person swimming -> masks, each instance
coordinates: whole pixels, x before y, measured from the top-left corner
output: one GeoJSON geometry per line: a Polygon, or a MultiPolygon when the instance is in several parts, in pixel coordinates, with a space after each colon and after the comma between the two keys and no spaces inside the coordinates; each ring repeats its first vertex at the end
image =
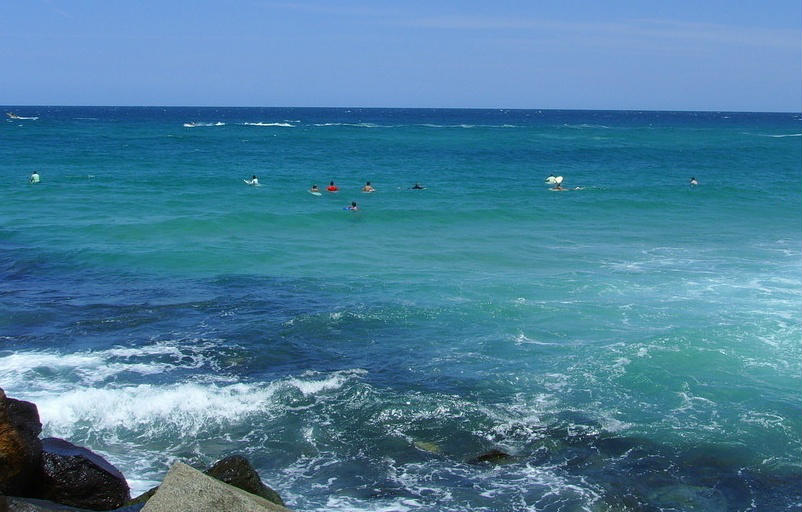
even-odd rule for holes
{"type": "Polygon", "coordinates": [[[375,188],[372,186],[370,181],[367,181],[365,185],[361,188],[362,192],[368,193],[375,192],[375,188]]]}
{"type": "Polygon", "coordinates": [[[581,190],[584,188],[579,186],[571,188],[566,188],[562,186],[564,180],[562,176],[557,176],[553,182],[554,186],[548,190],[555,191],[562,191],[581,190]]]}
{"type": "Polygon", "coordinates": [[[545,183],[551,185],[555,185],[555,189],[559,187],[561,190],[561,184],[564,180],[563,176],[554,176],[554,174],[551,174],[547,179],[546,177],[545,183]]]}
{"type": "Polygon", "coordinates": [[[336,192],[339,190],[337,186],[335,185],[334,181],[330,181],[330,183],[326,190],[329,192],[336,192]]]}
{"type": "Polygon", "coordinates": [[[40,182],[40,176],[36,170],[30,175],[29,182],[33,184],[36,184],[40,182]]]}
{"type": "Polygon", "coordinates": [[[426,188],[422,186],[417,182],[410,188],[413,190],[422,190],[426,188]]]}
{"type": "Polygon", "coordinates": [[[359,209],[356,202],[354,201],[352,201],[350,205],[344,208],[346,210],[351,211],[355,211],[359,210],[359,209]]]}

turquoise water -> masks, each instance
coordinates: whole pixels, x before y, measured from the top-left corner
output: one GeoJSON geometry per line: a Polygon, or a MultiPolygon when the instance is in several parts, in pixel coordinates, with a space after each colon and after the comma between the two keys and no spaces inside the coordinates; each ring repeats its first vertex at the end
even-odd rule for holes
{"type": "Polygon", "coordinates": [[[6,107],[27,119],[0,122],[0,385],[8,395],[37,402],[46,435],[63,437],[100,452],[123,471],[136,494],[157,483],[175,458],[203,467],[232,452],[246,453],[268,483],[296,510],[549,511],[594,510],[800,510],[802,473],[802,122],[799,114],[461,110],[6,107]],[[500,466],[470,462],[493,448],[512,455],[500,466]],[[341,191],[316,198],[305,190],[333,180],[341,191]],[[543,178],[562,174],[570,191],[550,191],[543,178]],[[26,183],[33,169],[40,169],[41,184],[26,183]],[[369,179],[378,191],[364,195],[359,188],[369,179]],[[242,180],[256,174],[263,186],[249,187],[242,180]],[[359,212],[342,211],[353,200],[359,212]]]}

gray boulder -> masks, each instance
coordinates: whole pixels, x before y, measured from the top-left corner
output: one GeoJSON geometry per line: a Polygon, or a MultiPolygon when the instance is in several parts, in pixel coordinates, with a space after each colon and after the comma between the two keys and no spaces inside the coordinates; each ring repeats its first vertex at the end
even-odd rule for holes
{"type": "Polygon", "coordinates": [[[142,509],[142,512],[171,512],[182,511],[205,512],[285,512],[289,509],[215,479],[185,464],[178,462],[171,467],[158,490],[142,509]]]}
{"type": "Polygon", "coordinates": [[[0,387],[0,495],[27,495],[30,491],[30,484],[34,479],[40,463],[41,444],[38,437],[42,428],[37,409],[34,404],[6,397],[5,393],[0,387]]]}
{"type": "Polygon", "coordinates": [[[40,479],[40,485],[36,493],[36,497],[75,507],[96,510],[109,510],[123,506],[130,498],[129,487],[123,475],[112,465],[102,457],[87,449],[76,446],[64,440],[55,438],[42,439],[42,455],[40,479]]]}
{"type": "MultiPolygon", "coordinates": [[[[217,462],[212,466],[204,471],[204,474],[255,495],[259,496],[279,505],[285,505],[278,493],[264,484],[258,474],[248,460],[240,455],[232,455],[217,462]]],[[[146,502],[155,494],[159,487],[157,486],[132,499],[128,504],[141,504],[146,502]]]]}

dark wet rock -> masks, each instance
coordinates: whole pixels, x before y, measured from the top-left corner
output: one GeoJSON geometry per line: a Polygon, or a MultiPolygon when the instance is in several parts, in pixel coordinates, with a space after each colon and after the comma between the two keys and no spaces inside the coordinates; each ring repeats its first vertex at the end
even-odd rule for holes
{"type": "Polygon", "coordinates": [[[13,495],[27,495],[30,491],[30,484],[34,479],[40,463],[41,443],[38,438],[41,431],[41,424],[36,406],[31,403],[6,397],[4,391],[0,387],[0,494],[13,495]]]}
{"type": "Polygon", "coordinates": [[[130,498],[129,488],[122,474],[102,457],[89,450],[57,438],[42,439],[42,456],[40,484],[36,497],[75,507],[97,510],[109,510],[123,506],[130,498]]]}
{"type": "MultiPolygon", "coordinates": [[[[49,501],[29,498],[8,497],[5,504],[6,508],[3,508],[3,497],[0,497],[0,512],[89,512],[88,509],[78,508],[49,501]]],[[[109,512],[139,512],[143,505],[138,506],[119,508],[109,512]]]]}
{"type": "Polygon", "coordinates": [[[7,509],[0,508],[0,511],[15,512],[84,512],[88,509],[82,509],[56,503],[51,501],[28,498],[7,497],[7,509]]]}
{"type": "Polygon", "coordinates": [[[279,494],[263,483],[258,474],[246,458],[239,455],[233,455],[220,460],[203,473],[223,482],[255,495],[260,496],[272,502],[283,506],[284,503],[279,494]]]}
{"type": "Polygon", "coordinates": [[[497,449],[493,449],[483,454],[468,460],[468,464],[480,464],[484,463],[493,464],[502,464],[511,462],[513,458],[511,455],[497,449]]]}

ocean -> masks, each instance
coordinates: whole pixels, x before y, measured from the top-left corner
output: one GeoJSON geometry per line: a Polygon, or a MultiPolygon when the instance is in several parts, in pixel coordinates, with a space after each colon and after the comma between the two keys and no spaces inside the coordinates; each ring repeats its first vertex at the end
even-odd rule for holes
{"type": "Polygon", "coordinates": [[[745,511],[802,510],[802,115],[777,113],[305,108],[8,107],[21,118],[0,122],[0,385],[9,396],[37,403],[46,436],[61,437],[102,454],[125,474],[135,495],[157,484],[175,459],[202,468],[233,452],[247,455],[265,481],[296,511],[745,511]],[[544,181],[550,174],[564,176],[563,191],[553,191],[544,181]],[[308,194],[313,183],[324,189],[333,180],[339,193],[308,194]],[[258,175],[260,187],[242,182],[258,175]],[[35,169],[42,182],[27,183],[35,169]],[[376,192],[359,191],[370,180],[376,192]],[[359,211],[343,210],[354,200],[359,211]]]}

